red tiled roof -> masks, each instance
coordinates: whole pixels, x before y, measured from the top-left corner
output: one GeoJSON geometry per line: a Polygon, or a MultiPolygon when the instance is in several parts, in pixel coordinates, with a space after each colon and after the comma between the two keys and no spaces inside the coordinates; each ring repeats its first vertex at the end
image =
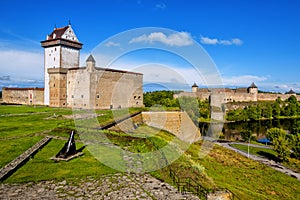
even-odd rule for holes
{"type": "Polygon", "coordinates": [[[42,91],[45,89],[43,88],[13,88],[5,87],[1,89],[6,90],[38,90],[42,91]]]}
{"type": "Polygon", "coordinates": [[[70,26],[64,26],[66,27],[56,28],[54,30],[49,36],[47,40],[57,39],[62,37],[62,36],[69,27],[70,26]],[[55,33],[55,37],[54,39],[54,35],[55,33]]]}

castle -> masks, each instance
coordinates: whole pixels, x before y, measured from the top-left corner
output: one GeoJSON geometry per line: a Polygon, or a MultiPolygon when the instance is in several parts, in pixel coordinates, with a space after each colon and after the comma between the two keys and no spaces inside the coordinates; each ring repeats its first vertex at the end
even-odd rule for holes
{"type": "Polygon", "coordinates": [[[70,25],[60,28],[55,28],[51,34],[47,36],[46,40],[42,41],[41,45],[44,49],[44,88],[2,88],[3,103],[10,103],[32,105],[40,104],[41,105],[48,105],[52,107],[70,107],[92,109],[108,109],[134,107],[143,107],[143,74],[139,73],[113,69],[96,67],[96,62],[91,54],[86,61],[86,66],[79,67],[80,50],[82,46],[70,25]]]}
{"type": "MultiPolygon", "coordinates": [[[[46,36],[46,40],[41,41],[41,45],[44,49],[44,88],[2,88],[2,94],[3,102],[13,104],[38,105],[47,105],[53,107],[70,107],[92,109],[109,109],[133,107],[143,107],[143,74],[134,72],[105,68],[96,67],[96,62],[92,54],[87,58],[85,66],[79,68],[79,63],[80,51],[83,45],[78,39],[70,25],[60,28],[55,28],[51,34],[46,36]]],[[[300,96],[295,94],[295,92],[291,90],[285,94],[265,93],[260,93],[256,85],[253,83],[247,88],[238,88],[234,89],[226,88],[199,88],[195,83],[192,87],[192,92],[183,92],[174,95],[175,98],[186,96],[196,97],[202,100],[210,99],[211,105],[219,106],[224,103],[233,102],[239,102],[274,101],[279,97],[283,100],[288,99],[291,95],[295,95],[298,101],[300,101],[300,96]]]]}
{"type": "Polygon", "coordinates": [[[249,87],[232,89],[228,88],[199,88],[196,83],[194,83],[191,88],[191,92],[182,92],[178,94],[175,94],[174,97],[177,98],[183,96],[197,97],[201,100],[209,99],[212,101],[220,101],[221,103],[238,102],[246,102],[269,101],[274,101],[279,97],[283,100],[284,100],[288,99],[291,95],[295,95],[298,101],[300,101],[300,96],[295,93],[292,89],[286,93],[285,94],[271,93],[259,93],[258,88],[253,82],[249,87]]]}

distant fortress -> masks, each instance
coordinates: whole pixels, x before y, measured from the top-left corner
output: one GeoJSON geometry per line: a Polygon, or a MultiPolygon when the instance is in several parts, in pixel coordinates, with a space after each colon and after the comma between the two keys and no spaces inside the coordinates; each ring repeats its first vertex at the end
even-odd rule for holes
{"type": "Polygon", "coordinates": [[[258,91],[258,87],[253,83],[248,87],[238,88],[234,89],[226,88],[199,88],[196,83],[194,83],[191,88],[191,92],[182,92],[178,94],[175,94],[174,97],[177,98],[182,96],[186,96],[195,97],[199,98],[200,100],[211,99],[212,95],[213,95],[218,98],[217,99],[223,103],[234,102],[246,102],[269,101],[274,101],[279,97],[283,100],[284,100],[288,99],[292,94],[296,97],[299,102],[300,100],[300,96],[295,93],[292,89],[284,94],[270,93],[261,93],[258,91]]]}

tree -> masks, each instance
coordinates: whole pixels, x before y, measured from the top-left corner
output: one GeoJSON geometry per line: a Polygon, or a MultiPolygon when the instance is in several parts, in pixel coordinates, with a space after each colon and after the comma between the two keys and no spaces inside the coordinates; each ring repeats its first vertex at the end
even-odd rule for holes
{"type": "Polygon", "coordinates": [[[273,112],[272,114],[274,118],[278,118],[280,116],[281,112],[280,104],[278,100],[276,100],[276,102],[272,104],[273,112]]]}
{"type": "Polygon", "coordinates": [[[279,135],[279,137],[275,138],[273,141],[274,150],[276,151],[280,160],[287,161],[290,156],[290,146],[289,142],[286,137],[285,135],[279,135]]]}
{"type": "Polygon", "coordinates": [[[208,100],[200,100],[198,101],[199,105],[199,113],[201,118],[208,119],[210,118],[210,104],[208,100]]]}
{"type": "Polygon", "coordinates": [[[295,104],[297,104],[297,102],[298,102],[296,97],[294,96],[296,95],[291,95],[287,100],[287,102],[295,104]]]}
{"type": "Polygon", "coordinates": [[[286,161],[289,156],[290,158],[290,154],[291,146],[285,131],[283,129],[275,128],[271,128],[267,133],[267,138],[272,142],[274,150],[277,152],[279,160],[280,159],[286,161]]]}
{"type": "Polygon", "coordinates": [[[267,137],[272,143],[274,139],[279,137],[281,135],[286,135],[286,132],[283,130],[279,128],[272,128],[268,130],[267,133],[266,137],[267,137]]]}
{"type": "Polygon", "coordinates": [[[250,130],[244,130],[242,131],[241,132],[241,136],[243,140],[243,141],[247,142],[250,141],[252,134],[250,130]]]}
{"type": "Polygon", "coordinates": [[[259,115],[258,110],[256,106],[249,106],[246,110],[246,111],[248,118],[248,119],[253,120],[258,120],[260,117],[260,113],[259,115]]]}
{"type": "Polygon", "coordinates": [[[300,159],[300,133],[296,133],[298,134],[292,135],[291,139],[292,143],[292,148],[290,149],[294,152],[293,153],[297,159],[300,159]]]}
{"type": "Polygon", "coordinates": [[[272,118],[272,115],[273,111],[272,107],[270,103],[267,103],[263,109],[262,112],[262,117],[267,118],[272,118]]]}
{"type": "Polygon", "coordinates": [[[180,107],[181,110],[185,111],[196,125],[198,125],[200,115],[199,112],[199,106],[197,98],[185,96],[181,96],[183,97],[179,97],[178,99],[180,107]]]}

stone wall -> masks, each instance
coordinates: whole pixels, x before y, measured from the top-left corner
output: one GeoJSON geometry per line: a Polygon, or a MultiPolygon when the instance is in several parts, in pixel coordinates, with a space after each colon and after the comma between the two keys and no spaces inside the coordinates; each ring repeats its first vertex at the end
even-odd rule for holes
{"type": "Polygon", "coordinates": [[[190,118],[185,112],[142,112],[143,119],[143,123],[156,128],[165,130],[170,132],[182,140],[191,143],[197,141],[201,138],[201,136],[199,128],[195,126],[195,125],[190,118]]]}
{"type": "MultiPolygon", "coordinates": [[[[258,96],[258,101],[274,101],[279,97],[282,99],[280,100],[285,100],[289,98],[291,95],[295,95],[294,94],[275,94],[263,93],[259,93],[258,96]]],[[[300,100],[300,95],[296,95],[294,96],[296,97],[299,102],[300,100]]]]}
{"type": "Polygon", "coordinates": [[[108,128],[108,130],[115,131],[120,132],[118,131],[126,132],[126,133],[130,132],[134,130],[140,125],[143,123],[143,118],[141,113],[139,112],[137,113],[127,117],[126,119],[122,120],[121,119],[119,123],[118,121],[118,119],[116,124],[108,128]]]}
{"type": "Polygon", "coordinates": [[[67,79],[67,106],[70,107],[82,108],[91,109],[109,109],[135,107],[143,107],[143,91],[142,87],[143,81],[143,75],[138,73],[129,72],[118,70],[99,68],[95,67],[94,63],[87,63],[87,66],[83,68],[73,69],[68,70],[67,79]]]}
{"type": "Polygon", "coordinates": [[[3,103],[15,104],[32,105],[43,105],[44,103],[44,89],[42,88],[2,88],[2,93],[3,103]]]}
{"type": "MultiPolygon", "coordinates": [[[[224,94],[223,102],[225,103],[230,102],[247,102],[266,101],[274,101],[279,97],[283,100],[284,100],[288,99],[291,95],[295,95],[298,101],[300,101],[300,95],[290,94],[282,94],[262,93],[258,93],[238,92],[229,92],[227,91],[222,93],[224,94]]],[[[201,100],[209,99],[212,93],[212,92],[205,91],[201,92],[197,91],[199,92],[183,92],[174,95],[174,98],[176,98],[184,96],[196,97],[200,99],[201,100]]],[[[218,92],[220,94],[223,92],[218,92]]]]}
{"type": "Polygon", "coordinates": [[[66,103],[67,93],[66,89],[67,75],[67,69],[61,68],[50,68],[48,70],[50,81],[49,87],[50,95],[50,100],[49,105],[52,107],[66,107],[66,103]]]}

